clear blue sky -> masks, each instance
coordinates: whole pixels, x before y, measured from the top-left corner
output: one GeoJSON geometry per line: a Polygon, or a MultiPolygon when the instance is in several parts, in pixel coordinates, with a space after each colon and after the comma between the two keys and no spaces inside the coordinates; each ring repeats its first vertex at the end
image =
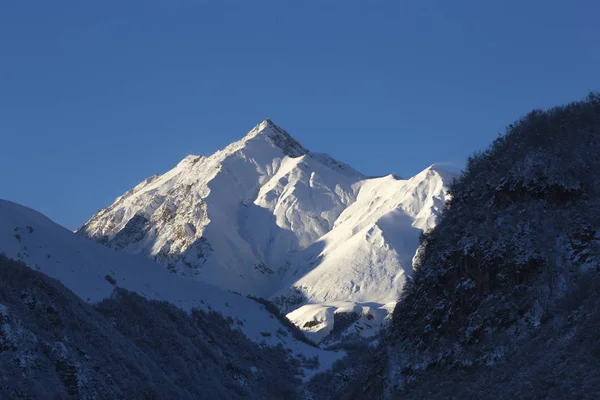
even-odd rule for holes
{"type": "Polygon", "coordinates": [[[70,229],[81,225],[91,214],[151,174],[165,172],[187,154],[209,154],[239,138],[263,118],[271,118],[311,150],[328,153],[367,174],[412,175],[435,161],[462,164],[467,156],[486,147],[506,125],[533,108],[543,108],[584,97],[589,91],[600,89],[600,2],[596,1],[230,1],[79,1],[7,1],[0,3],[0,197],[16,201],[39,210],[70,229]]]}

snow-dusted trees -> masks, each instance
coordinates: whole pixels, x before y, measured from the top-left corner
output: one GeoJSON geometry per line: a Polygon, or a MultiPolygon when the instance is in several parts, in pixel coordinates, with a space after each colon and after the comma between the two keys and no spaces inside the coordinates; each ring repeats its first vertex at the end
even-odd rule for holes
{"type": "Polygon", "coordinates": [[[600,186],[600,95],[591,93],[586,100],[545,111],[533,111],[514,124],[486,150],[470,158],[463,175],[450,186],[451,199],[434,229],[423,235],[413,277],[408,282],[395,310],[390,330],[377,350],[368,352],[366,366],[347,365],[328,379],[342,386],[339,392],[349,397],[380,398],[386,394],[391,398],[598,398],[600,375],[597,366],[600,344],[595,333],[600,325],[600,186]],[[344,374],[357,371],[357,382],[343,381],[344,374]]]}
{"type": "Polygon", "coordinates": [[[430,353],[429,363],[454,365],[481,362],[491,350],[485,346],[499,332],[510,330],[513,334],[539,324],[541,319],[549,317],[564,293],[580,279],[583,270],[600,270],[598,247],[600,237],[596,231],[600,225],[600,156],[600,96],[592,93],[586,100],[545,111],[533,111],[513,125],[486,150],[470,159],[463,174],[450,188],[452,199],[435,229],[423,237],[423,249],[418,259],[417,272],[409,283],[394,313],[392,333],[395,342],[430,353]]]}
{"type": "Polygon", "coordinates": [[[87,304],[55,280],[7,258],[0,254],[0,383],[0,399],[43,399],[52,398],[69,399],[230,399],[234,398],[263,399],[294,399],[301,361],[291,357],[285,349],[262,346],[252,342],[218,313],[195,310],[190,315],[166,302],[150,301],[136,294],[115,288],[115,295],[95,306],[87,304]]]}
{"type": "MultiPolygon", "coordinates": [[[[546,112],[533,111],[512,126],[485,151],[471,158],[463,175],[450,188],[452,199],[440,219],[438,227],[425,236],[414,279],[408,285],[395,313],[394,330],[398,335],[421,346],[443,337],[455,336],[453,340],[466,341],[473,340],[473,330],[485,332],[485,328],[499,323],[510,325],[530,309],[533,298],[524,297],[541,274],[556,284],[556,274],[565,274],[571,265],[557,265],[557,254],[573,251],[568,243],[580,232],[599,222],[600,177],[590,172],[600,170],[600,109],[597,94],[591,94],[587,100],[552,109],[546,112]],[[491,302],[490,296],[499,296],[499,303],[515,302],[510,312],[499,311],[495,314],[485,307],[484,321],[476,327],[469,328],[469,321],[485,302],[491,302]]],[[[493,310],[504,309],[498,303],[493,310]]]]}

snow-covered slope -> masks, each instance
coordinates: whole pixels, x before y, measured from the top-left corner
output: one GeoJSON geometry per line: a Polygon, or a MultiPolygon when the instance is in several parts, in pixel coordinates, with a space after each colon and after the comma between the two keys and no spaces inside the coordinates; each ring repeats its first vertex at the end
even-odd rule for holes
{"type": "Polygon", "coordinates": [[[260,304],[248,298],[222,290],[209,284],[170,273],[165,268],[146,258],[115,251],[67,230],[36,211],[8,201],[0,200],[0,251],[10,258],[19,260],[49,276],[55,278],[81,298],[90,302],[97,302],[111,295],[115,286],[135,292],[149,299],[165,300],[188,311],[195,307],[207,310],[211,309],[220,312],[225,317],[232,317],[239,328],[252,340],[270,345],[281,344],[306,357],[319,356],[321,367],[326,368],[342,354],[322,351],[294,339],[280,322],[260,304]]]}
{"type": "MultiPolygon", "coordinates": [[[[288,316],[317,340],[332,332],[336,314],[341,312],[364,316],[354,325],[357,334],[376,331],[394,304],[411,270],[420,232],[432,228],[444,203],[445,189],[453,177],[434,165],[407,181],[391,175],[368,179],[352,168],[326,155],[309,151],[282,129],[265,119],[240,140],[208,157],[188,156],[167,173],[149,178],[92,217],[78,232],[115,249],[152,258],[173,272],[210,283],[225,289],[272,299],[285,312],[298,311],[288,316]],[[298,310],[308,303],[310,307],[298,310]]],[[[336,319],[349,320],[347,315],[336,319]]]]}
{"type": "Polygon", "coordinates": [[[446,181],[433,165],[409,180],[400,180],[391,175],[361,181],[356,184],[357,200],[345,209],[337,219],[332,230],[323,236],[294,260],[299,269],[291,275],[299,278],[293,286],[302,288],[309,301],[324,302],[331,300],[342,300],[387,302],[396,300],[406,274],[412,270],[412,259],[416,250],[420,233],[433,227],[437,216],[444,204],[446,181]],[[318,283],[324,280],[336,284],[324,286],[318,283]]]}
{"type": "Polygon", "coordinates": [[[260,296],[269,295],[276,289],[288,255],[292,251],[310,244],[331,229],[337,217],[354,199],[352,184],[363,177],[360,173],[328,156],[309,152],[287,133],[266,119],[249,132],[244,138],[209,157],[188,156],[173,169],[163,175],[151,177],[117,199],[112,205],[94,216],[78,231],[113,248],[151,257],[178,273],[200,279],[223,288],[260,296]]]}
{"type": "Polygon", "coordinates": [[[412,271],[412,260],[418,246],[420,233],[433,227],[437,216],[444,205],[447,185],[453,177],[434,165],[408,180],[398,179],[392,175],[363,180],[355,184],[356,201],[342,212],[335,222],[333,229],[293,259],[288,282],[273,298],[286,311],[296,310],[287,315],[300,326],[311,325],[308,330],[313,338],[317,339],[333,330],[334,313],[358,313],[365,324],[359,330],[363,337],[393,308],[407,277],[412,271]]]}

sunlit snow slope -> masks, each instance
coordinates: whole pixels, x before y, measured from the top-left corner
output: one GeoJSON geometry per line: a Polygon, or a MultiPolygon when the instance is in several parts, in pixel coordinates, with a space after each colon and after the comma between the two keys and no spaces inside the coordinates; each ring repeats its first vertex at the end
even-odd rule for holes
{"type": "Polygon", "coordinates": [[[371,336],[373,326],[378,326],[395,304],[407,277],[412,271],[412,260],[418,246],[420,233],[433,227],[437,216],[445,202],[446,185],[453,177],[435,166],[431,166],[412,178],[405,180],[398,179],[392,175],[360,181],[355,186],[358,198],[336,220],[333,229],[308,248],[294,257],[288,282],[274,298],[284,311],[295,310],[287,316],[300,326],[305,328],[314,339],[319,340],[331,332],[335,313],[357,313],[358,320],[354,327],[344,333],[371,336]]]}

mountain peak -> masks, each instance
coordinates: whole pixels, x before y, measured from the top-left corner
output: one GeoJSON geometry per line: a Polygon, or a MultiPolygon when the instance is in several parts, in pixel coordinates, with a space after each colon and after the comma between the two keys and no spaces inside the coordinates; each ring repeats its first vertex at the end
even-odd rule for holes
{"type": "Polygon", "coordinates": [[[416,175],[411,179],[421,180],[428,179],[432,177],[438,177],[446,186],[452,183],[454,179],[458,177],[458,174],[450,171],[441,163],[434,163],[416,175]]]}
{"type": "Polygon", "coordinates": [[[270,119],[264,119],[250,131],[248,133],[243,139],[247,141],[262,136],[266,137],[276,146],[283,150],[285,154],[291,157],[297,157],[309,153],[309,151],[305,148],[294,138],[286,131],[278,126],[270,119]]]}
{"type": "Polygon", "coordinates": [[[259,124],[259,126],[264,127],[277,127],[277,125],[270,119],[269,118],[262,120],[259,124]]]}
{"type": "Polygon", "coordinates": [[[275,136],[282,133],[289,135],[287,132],[278,126],[270,119],[265,119],[260,122],[252,129],[246,134],[245,138],[252,138],[258,136],[258,135],[275,136]]]}

